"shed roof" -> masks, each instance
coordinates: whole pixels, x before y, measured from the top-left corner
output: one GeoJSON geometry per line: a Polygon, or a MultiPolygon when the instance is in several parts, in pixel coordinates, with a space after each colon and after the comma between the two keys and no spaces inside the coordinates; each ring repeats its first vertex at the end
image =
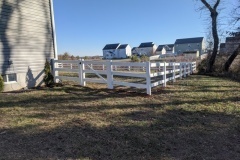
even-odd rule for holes
{"type": "Polygon", "coordinates": [[[117,48],[120,49],[124,49],[129,45],[127,44],[122,44],[117,48]]]}
{"type": "Polygon", "coordinates": [[[117,44],[108,44],[102,49],[104,50],[113,49],[117,49],[119,47],[120,43],[115,43],[117,44]]]}
{"type": "Polygon", "coordinates": [[[179,44],[194,43],[201,43],[203,41],[203,37],[194,37],[196,38],[191,38],[177,39],[175,42],[175,44],[179,44]]]}
{"type": "Polygon", "coordinates": [[[154,43],[152,42],[144,42],[143,44],[142,42],[138,48],[152,47],[154,46],[154,43]]]}

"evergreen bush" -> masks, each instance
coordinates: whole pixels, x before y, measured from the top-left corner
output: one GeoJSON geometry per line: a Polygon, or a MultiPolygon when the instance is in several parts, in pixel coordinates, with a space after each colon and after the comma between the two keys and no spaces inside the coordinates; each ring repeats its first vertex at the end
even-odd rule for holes
{"type": "Polygon", "coordinates": [[[4,81],[2,76],[0,74],[0,92],[2,92],[4,88],[4,81]]]}
{"type": "Polygon", "coordinates": [[[51,66],[49,60],[48,62],[46,58],[46,60],[44,70],[45,75],[43,79],[44,82],[47,87],[49,87],[53,86],[54,82],[54,78],[51,72],[51,66]]]}

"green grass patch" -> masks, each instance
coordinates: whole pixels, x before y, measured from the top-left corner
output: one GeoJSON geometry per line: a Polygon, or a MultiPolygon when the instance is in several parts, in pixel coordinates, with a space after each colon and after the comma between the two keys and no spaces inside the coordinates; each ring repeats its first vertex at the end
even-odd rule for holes
{"type": "Polygon", "coordinates": [[[117,87],[113,90],[105,89],[105,85],[93,84],[87,84],[87,87],[82,87],[75,84],[65,84],[61,87],[48,88],[44,88],[27,92],[0,93],[0,159],[87,159],[91,160],[100,159],[238,159],[240,155],[240,83],[226,79],[198,75],[194,75],[182,80],[179,80],[175,83],[169,83],[166,88],[160,86],[153,88],[153,95],[149,96],[145,94],[146,90],[122,87],[117,87]]]}

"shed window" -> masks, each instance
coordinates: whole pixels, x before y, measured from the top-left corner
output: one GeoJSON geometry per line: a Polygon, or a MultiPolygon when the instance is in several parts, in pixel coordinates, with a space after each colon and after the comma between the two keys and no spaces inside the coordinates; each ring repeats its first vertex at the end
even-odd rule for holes
{"type": "Polygon", "coordinates": [[[17,78],[16,73],[11,73],[13,74],[9,74],[3,75],[3,79],[5,83],[14,82],[18,81],[17,80],[17,78]]]}

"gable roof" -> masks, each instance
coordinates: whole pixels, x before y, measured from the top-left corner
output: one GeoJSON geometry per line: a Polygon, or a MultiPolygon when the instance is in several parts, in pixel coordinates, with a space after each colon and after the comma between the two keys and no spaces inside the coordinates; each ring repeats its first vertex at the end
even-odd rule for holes
{"type": "Polygon", "coordinates": [[[133,51],[137,49],[139,47],[133,47],[132,50],[133,51]]]}
{"type": "Polygon", "coordinates": [[[163,49],[165,45],[160,45],[158,46],[156,51],[162,51],[162,49],[163,49]]]}
{"type": "Polygon", "coordinates": [[[191,38],[177,39],[175,42],[175,44],[179,44],[194,43],[201,43],[203,41],[203,37],[194,37],[196,38],[191,38]]]}
{"type": "Polygon", "coordinates": [[[113,49],[117,49],[119,47],[120,43],[115,43],[117,44],[108,44],[102,49],[104,50],[113,49]]]}
{"type": "Polygon", "coordinates": [[[164,47],[166,51],[172,51],[174,46],[174,44],[166,44],[162,45],[159,45],[156,51],[162,51],[162,50],[164,47]]]}
{"type": "Polygon", "coordinates": [[[152,47],[154,46],[154,43],[152,42],[144,42],[143,44],[142,42],[138,48],[152,47]]]}
{"type": "Polygon", "coordinates": [[[226,37],[226,43],[230,42],[239,41],[240,40],[240,36],[235,36],[237,37],[226,37]]]}
{"type": "Polygon", "coordinates": [[[127,44],[122,44],[117,48],[120,49],[124,49],[129,45],[127,44]]]}

